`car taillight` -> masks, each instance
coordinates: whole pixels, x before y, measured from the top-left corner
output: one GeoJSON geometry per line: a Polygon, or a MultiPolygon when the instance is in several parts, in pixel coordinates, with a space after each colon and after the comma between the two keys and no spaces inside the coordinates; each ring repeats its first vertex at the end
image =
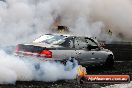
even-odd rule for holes
{"type": "Polygon", "coordinates": [[[17,45],[16,48],[15,52],[18,53],[19,51],[19,45],[17,45]]]}
{"type": "Polygon", "coordinates": [[[40,52],[41,56],[44,56],[46,58],[52,58],[52,52],[48,50],[43,50],[40,52]]]}

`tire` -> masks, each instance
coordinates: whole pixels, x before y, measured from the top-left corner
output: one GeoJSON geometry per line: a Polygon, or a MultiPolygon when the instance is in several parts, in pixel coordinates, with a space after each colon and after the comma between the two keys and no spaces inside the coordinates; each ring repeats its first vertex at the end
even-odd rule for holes
{"type": "Polygon", "coordinates": [[[75,58],[74,57],[70,57],[62,61],[64,65],[68,62],[66,61],[69,61],[73,63],[75,58]]]}
{"type": "Polygon", "coordinates": [[[108,68],[113,68],[114,64],[114,56],[112,55],[108,55],[108,59],[107,57],[105,64],[104,65],[105,68],[110,69],[108,68]]]}
{"type": "Polygon", "coordinates": [[[69,59],[66,59],[64,65],[67,70],[71,70],[77,66],[78,65],[74,57],[70,57],[69,59]]]}
{"type": "Polygon", "coordinates": [[[82,77],[77,78],[77,83],[79,84],[83,84],[88,80],[86,78],[82,76],[82,77]]]}

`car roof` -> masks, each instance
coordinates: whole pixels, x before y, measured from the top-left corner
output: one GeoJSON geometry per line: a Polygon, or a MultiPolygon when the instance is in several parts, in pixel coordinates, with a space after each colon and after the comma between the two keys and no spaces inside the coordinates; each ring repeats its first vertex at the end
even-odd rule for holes
{"type": "Polygon", "coordinates": [[[63,36],[70,37],[68,36],[72,36],[74,35],[64,34],[44,34],[47,35],[54,35],[63,36]]]}
{"type": "MultiPolygon", "coordinates": [[[[67,37],[85,37],[93,39],[96,39],[91,37],[85,36],[80,36],[69,34],[44,34],[47,35],[55,35],[67,37]]],[[[44,35],[43,34],[43,36],[44,36],[44,35]]]]}
{"type": "Polygon", "coordinates": [[[41,37],[45,35],[51,35],[58,36],[71,37],[83,37],[95,40],[97,38],[85,36],[81,36],[70,34],[64,34],[54,33],[52,34],[45,34],[39,37],[41,37]]]}
{"type": "Polygon", "coordinates": [[[77,36],[69,34],[46,34],[39,37],[39,38],[34,40],[33,43],[35,43],[39,41],[42,41],[43,40],[45,35],[49,35],[58,36],[62,36],[68,38],[68,37],[72,38],[76,37],[80,38],[79,37],[87,38],[91,40],[96,40],[96,38],[89,37],[83,36],[77,36]]]}

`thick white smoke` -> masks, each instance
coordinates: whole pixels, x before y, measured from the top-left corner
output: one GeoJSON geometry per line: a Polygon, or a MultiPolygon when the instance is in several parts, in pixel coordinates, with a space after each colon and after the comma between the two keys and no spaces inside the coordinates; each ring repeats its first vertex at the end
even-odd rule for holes
{"type": "Polygon", "coordinates": [[[132,19],[132,1],[130,0],[5,0],[5,2],[1,1],[0,2],[0,36],[1,44],[16,44],[21,42],[25,42],[33,40],[35,37],[46,33],[52,33],[50,29],[53,24],[58,17],[60,18],[60,25],[64,25],[69,27],[70,33],[74,34],[90,36],[95,37],[102,40],[116,40],[120,38],[128,40],[128,39],[131,40],[132,38],[131,33],[132,35],[132,30],[131,32],[132,26],[131,27],[132,19]],[[110,29],[112,32],[112,36],[107,33],[110,29]]]}
{"type": "MultiPolygon", "coordinates": [[[[70,29],[69,30],[71,34],[82,35],[90,36],[92,37],[96,37],[101,40],[112,41],[118,40],[122,39],[131,41],[132,37],[132,24],[131,26],[132,20],[132,1],[130,0],[5,0],[5,2],[1,1],[0,2],[0,46],[7,45],[13,45],[19,43],[26,43],[36,38],[36,37],[46,33],[52,33],[51,27],[55,21],[59,16],[60,20],[60,25],[64,25],[69,27],[70,29]],[[110,30],[112,31],[112,35],[107,32],[110,30]]],[[[10,56],[6,54],[2,51],[0,51],[0,83],[11,83],[16,81],[17,80],[36,80],[40,78],[39,74],[44,73],[47,66],[43,64],[41,64],[42,68],[38,71],[35,70],[34,67],[33,63],[29,62],[25,60],[20,60],[20,58],[15,58],[14,56],[10,56]]],[[[63,70],[63,65],[55,63],[53,67],[50,63],[45,63],[46,65],[50,65],[52,69],[52,71],[48,69],[47,72],[52,73],[49,75],[53,75],[52,74],[53,71],[59,75],[55,76],[49,76],[48,82],[50,80],[62,79],[60,78],[66,78],[69,73],[65,73],[64,68],[63,70]],[[62,72],[59,73],[58,70],[62,72]],[[61,75],[64,73],[65,75],[61,75]],[[50,77],[54,78],[50,79],[50,77]]],[[[41,81],[42,79],[47,77],[47,75],[43,75],[41,81]]]]}
{"type": "MultiPolygon", "coordinates": [[[[66,79],[74,79],[76,77],[77,73],[77,69],[78,65],[76,61],[75,62],[75,66],[73,69],[72,65],[73,66],[71,62],[69,61],[65,67],[63,64],[55,62],[43,62],[41,63],[35,62],[26,58],[27,59],[24,59],[17,57],[9,55],[8,55],[2,50],[0,50],[0,84],[15,83],[17,81],[30,81],[34,80],[39,81],[47,81],[45,82],[54,81],[66,79]]],[[[37,60],[37,57],[36,58],[37,60]]]]}

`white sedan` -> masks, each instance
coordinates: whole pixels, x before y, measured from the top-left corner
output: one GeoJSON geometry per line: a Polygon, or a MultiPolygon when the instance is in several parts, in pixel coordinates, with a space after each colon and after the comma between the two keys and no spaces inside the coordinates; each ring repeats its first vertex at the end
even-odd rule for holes
{"type": "Polygon", "coordinates": [[[31,56],[35,56],[43,58],[44,61],[47,60],[64,61],[68,60],[69,57],[73,58],[77,58],[75,59],[78,60],[79,64],[84,65],[105,65],[107,67],[112,67],[114,63],[114,56],[112,52],[110,50],[102,48],[97,41],[97,40],[92,38],[79,36],[62,35],[52,34],[46,34],[42,36],[34,41],[30,44],[18,44],[16,48],[16,54],[18,55],[31,56]]]}

